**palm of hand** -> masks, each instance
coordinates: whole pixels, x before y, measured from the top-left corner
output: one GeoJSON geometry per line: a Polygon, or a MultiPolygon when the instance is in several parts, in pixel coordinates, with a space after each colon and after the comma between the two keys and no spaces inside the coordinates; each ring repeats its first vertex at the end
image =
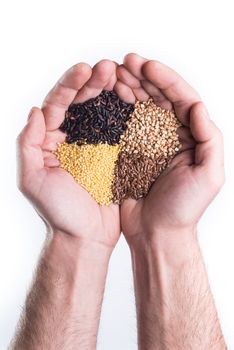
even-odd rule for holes
{"type": "Polygon", "coordinates": [[[121,223],[123,231],[128,238],[146,232],[151,233],[162,230],[174,230],[182,228],[194,227],[205,209],[223,184],[222,139],[218,130],[207,117],[203,118],[203,106],[198,95],[185,81],[169,68],[155,61],[149,61],[135,54],[128,54],[125,59],[124,65],[118,67],[117,74],[120,81],[118,89],[123,90],[130,101],[135,97],[140,100],[146,100],[149,96],[153,97],[156,103],[163,108],[170,109],[174,108],[183,126],[178,130],[182,146],[181,152],[174,158],[170,165],[155,182],[146,198],[137,201],[130,199],[125,201],[121,208],[121,223]],[[214,157],[214,147],[216,147],[217,157],[214,157]]]}
{"type": "Polygon", "coordinates": [[[102,207],[79,185],[75,181],[70,174],[61,169],[56,167],[51,169],[46,170],[46,174],[44,177],[40,191],[37,195],[37,207],[42,215],[53,228],[82,238],[86,238],[111,246],[115,244],[119,234],[119,216],[118,207],[113,205],[108,207],[102,207]]]}
{"type": "MultiPolygon", "coordinates": [[[[179,157],[180,161],[175,165],[165,170],[155,182],[146,198],[137,201],[131,200],[124,201],[121,212],[121,221],[124,232],[127,232],[127,235],[131,236],[145,231],[151,233],[153,233],[155,229],[167,229],[186,226],[191,224],[194,219],[194,212],[192,207],[194,206],[194,198],[200,201],[200,197],[196,196],[199,190],[199,185],[194,178],[191,169],[186,163],[188,154],[181,154],[179,157]]],[[[196,207],[200,209],[200,204],[196,207]]],[[[196,216],[200,216],[198,212],[196,216]]],[[[176,159],[175,157],[174,162],[175,164],[176,159]]]]}
{"type": "MultiPolygon", "coordinates": [[[[32,142],[37,138],[41,144],[40,149],[32,149],[28,159],[41,167],[37,172],[30,176],[25,168],[21,175],[21,181],[29,183],[32,185],[23,185],[26,190],[24,191],[30,198],[38,212],[52,229],[68,233],[78,237],[88,239],[102,243],[108,246],[114,246],[119,237],[120,232],[119,215],[119,209],[117,205],[103,206],[99,206],[95,200],[80,186],[77,183],[70,174],[60,168],[59,163],[52,152],[56,149],[57,143],[65,141],[65,134],[59,131],[58,129],[62,122],[67,108],[72,101],[80,102],[93,97],[106,88],[111,89],[115,82],[115,63],[108,61],[101,61],[92,70],[87,64],[80,64],[75,66],[64,75],[51,91],[46,98],[42,109],[44,116],[38,109],[38,119],[35,123],[35,131],[31,130],[32,142]]],[[[22,134],[22,144],[24,143],[25,131],[22,134]]],[[[29,127],[28,124],[25,129],[27,134],[29,127]]]]}
{"type": "Polygon", "coordinates": [[[121,214],[123,231],[130,235],[130,236],[140,232],[144,232],[153,233],[158,230],[167,230],[194,226],[201,215],[207,204],[202,197],[197,194],[201,192],[200,185],[194,177],[193,171],[191,171],[190,167],[183,163],[188,160],[184,156],[180,156],[181,163],[167,169],[155,182],[146,198],[136,202],[132,200],[126,201],[123,205],[121,214]],[[135,231],[137,227],[139,232],[135,231]]]}
{"type": "Polygon", "coordinates": [[[166,109],[174,108],[183,126],[179,130],[181,141],[183,146],[181,152],[175,157],[170,166],[155,182],[146,198],[138,201],[130,199],[125,201],[121,207],[121,225],[126,236],[131,236],[144,231],[149,232],[158,228],[166,229],[194,225],[206,207],[217,192],[223,182],[222,141],[216,127],[208,121],[201,118],[202,108],[198,94],[173,71],[167,67],[154,61],[149,61],[137,55],[131,54],[125,58],[124,64],[117,67],[113,62],[104,60],[100,62],[92,69],[86,64],[79,64],[73,67],[63,76],[47,96],[42,109],[37,111],[38,116],[28,123],[20,138],[22,142],[21,155],[28,149],[26,158],[22,155],[20,180],[22,184],[23,192],[29,197],[44,220],[55,230],[60,230],[73,235],[98,241],[110,246],[114,246],[120,236],[119,207],[113,204],[109,206],[99,206],[93,198],[66,172],[59,168],[59,163],[52,152],[56,149],[57,143],[65,141],[65,135],[58,130],[64,118],[65,112],[72,102],[82,102],[97,95],[104,89],[110,90],[114,89],[121,99],[134,104],[136,98],[143,101],[152,96],[157,104],[166,109]],[[219,173],[215,179],[212,174],[213,167],[218,165],[219,173]],[[214,146],[214,139],[216,143],[217,158],[211,156],[214,146]],[[30,170],[30,163],[35,166],[36,172],[30,170]],[[31,137],[31,145],[27,144],[31,137]]]}

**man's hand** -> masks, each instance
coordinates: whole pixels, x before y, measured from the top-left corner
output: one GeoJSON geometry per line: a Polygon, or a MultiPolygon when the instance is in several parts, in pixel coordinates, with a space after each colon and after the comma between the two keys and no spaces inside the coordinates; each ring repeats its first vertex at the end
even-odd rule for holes
{"type": "Polygon", "coordinates": [[[164,108],[174,108],[177,116],[183,125],[178,131],[183,146],[180,153],[175,157],[170,166],[155,182],[146,198],[139,201],[131,200],[125,201],[121,209],[121,224],[124,232],[128,238],[142,232],[149,234],[162,230],[181,230],[195,228],[198,221],[204,211],[223,185],[224,179],[223,152],[223,142],[221,132],[210,119],[207,111],[199,96],[175,71],[156,61],[148,61],[134,54],[128,54],[125,59],[125,64],[119,67],[117,73],[119,78],[130,88],[137,98],[144,98],[143,94],[152,96],[157,104],[164,108]]]}
{"type": "Polygon", "coordinates": [[[102,60],[91,69],[90,65],[83,63],[77,64],[66,72],[47,96],[43,104],[42,110],[33,107],[26,126],[18,138],[19,170],[19,186],[21,190],[31,201],[52,232],[63,232],[82,239],[100,243],[113,248],[120,236],[119,211],[118,206],[113,204],[109,206],[99,206],[93,198],[79,185],[75,181],[70,174],[60,168],[58,161],[53,153],[57,147],[57,143],[65,141],[65,134],[58,130],[63,120],[68,106],[73,102],[82,102],[97,95],[104,89],[112,90],[116,80],[116,64],[107,60],[102,60]]]}
{"type": "Polygon", "coordinates": [[[73,102],[82,102],[100,94],[103,89],[112,89],[116,81],[116,64],[110,61],[104,60],[96,64],[92,70],[89,65],[81,63],[68,70],[46,97],[42,109],[33,108],[29,116],[28,123],[18,138],[19,174],[19,186],[21,190],[30,200],[48,227],[49,233],[40,258],[32,287],[28,295],[17,331],[10,348],[14,350],[36,350],[47,349],[54,350],[61,349],[72,350],[95,349],[106,276],[110,256],[120,234],[119,213],[119,207],[113,204],[107,207],[101,207],[96,202],[82,187],[78,185],[70,174],[59,168],[59,163],[53,154],[58,142],[65,141],[65,134],[58,130],[63,120],[68,106],[73,102]]]}
{"type": "Polygon", "coordinates": [[[126,238],[129,244],[132,256],[138,321],[138,341],[140,350],[173,349],[192,349],[196,350],[209,349],[221,350],[226,349],[206,274],[196,235],[196,226],[202,214],[223,185],[224,179],[223,152],[223,143],[221,133],[210,119],[207,111],[199,96],[175,71],[156,61],[149,61],[135,54],[130,54],[125,57],[124,64],[117,68],[117,75],[120,82],[116,85],[117,90],[125,91],[129,99],[147,100],[149,96],[153,97],[156,104],[163,108],[170,109],[174,108],[176,114],[183,126],[178,130],[182,144],[181,152],[174,158],[170,165],[156,180],[146,198],[136,201],[132,199],[126,200],[121,207],[121,225],[126,238]]]}

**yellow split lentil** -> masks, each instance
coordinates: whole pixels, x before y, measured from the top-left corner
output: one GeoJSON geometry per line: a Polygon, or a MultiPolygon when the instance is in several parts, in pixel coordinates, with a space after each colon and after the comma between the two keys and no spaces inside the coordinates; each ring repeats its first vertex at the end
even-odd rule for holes
{"type": "Polygon", "coordinates": [[[78,145],[74,143],[72,144],[65,143],[59,144],[55,154],[60,162],[60,167],[69,172],[80,185],[85,188],[96,201],[102,205],[109,205],[112,201],[113,194],[112,193],[112,186],[114,175],[115,162],[117,161],[119,150],[119,144],[113,146],[106,144],[99,144],[95,145],[91,144],[78,145]]]}

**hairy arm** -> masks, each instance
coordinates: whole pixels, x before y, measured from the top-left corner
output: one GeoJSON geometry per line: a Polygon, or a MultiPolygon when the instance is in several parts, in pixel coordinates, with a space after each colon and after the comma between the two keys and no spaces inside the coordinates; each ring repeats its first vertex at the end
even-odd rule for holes
{"type": "Polygon", "coordinates": [[[174,236],[166,245],[160,241],[148,243],[140,241],[133,244],[131,248],[135,286],[136,301],[137,307],[139,348],[142,350],[160,349],[181,350],[185,349],[202,350],[217,350],[226,349],[219,323],[212,295],[210,289],[202,257],[195,234],[186,232],[177,234],[181,237],[175,238],[175,232],[173,232],[174,236]]]}
{"type": "Polygon", "coordinates": [[[54,154],[58,144],[64,141],[66,136],[58,129],[64,119],[65,113],[69,106],[81,92],[81,97],[85,100],[93,97],[107,86],[111,89],[115,81],[115,63],[103,59],[92,68],[87,63],[80,63],[70,68],[58,81],[46,97],[42,109],[34,107],[30,112],[27,123],[18,138],[18,184],[21,191],[30,201],[47,226],[50,233],[46,241],[37,269],[32,287],[29,293],[15,337],[10,347],[13,350],[75,350],[95,349],[104,287],[109,258],[120,236],[119,209],[118,205],[101,206],[75,181],[70,174],[60,168],[59,163],[54,154]]]}
{"type": "Polygon", "coordinates": [[[216,350],[226,349],[214,304],[196,235],[196,228],[201,216],[222,187],[225,178],[224,171],[223,140],[221,132],[210,118],[208,111],[197,92],[180,76],[172,69],[157,61],[148,60],[135,54],[128,54],[124,60],[124,70],[121,66],[120,77],[132,75],[135,80],[144,81],[143,86],[147,92],[154,96],[161,107],[166,108],[173,108],[183,126],[178,131],[182,145],[181,150],[171,162],[169,166],[156,180],[146,197],[138,201],[126,200],[121,207],[121,224],[132,253],[139,332],[139,345],[141,350],[161,349],[180,350],[216,350]]]}
{"type": "Polygon", "coordinates": [[[22,314],[15,337],[10,347],[11,350],[37,350],[48,349],[55,350],[64,349],[68,350],[73,349],[95,349],[104,287],[110,252],[106,247],[96,243],[86,243],[62,233],[56,233],[53,237],[47,240],[39,261],[34,281],[26,301],[25,307],[22,314]]]}

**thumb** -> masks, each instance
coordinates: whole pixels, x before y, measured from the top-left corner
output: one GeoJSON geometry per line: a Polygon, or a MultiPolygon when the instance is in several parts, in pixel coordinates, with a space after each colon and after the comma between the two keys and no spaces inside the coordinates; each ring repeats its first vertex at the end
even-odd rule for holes
{"type": "Polygon", "coordinates": [[[37,146],[42,146],[42,145],[44,141],[46,129],[45,128],[45,123],[44,116],[40,108],[34,107],[33,107],[30,112],[28,118],[27,124],[26,125],[22,131],[19,136],[20,142],[21,140],[22,145],[37,146]]]}
{"type": "Polygon", "coordinates": [[[207,110],[205,106],[202,102],[198,102],[193,105],[190,112],[190,127],[192,135],[197,143],[195,151],[195,163],[198,165],[204,165],[214,167],[218,165],[223,164],[223,140],[221,132],[210,118],[207,110]]]}
{"type": "Polygon", "coordinates": [[[37,107],[33,107],[29,115],[27,124],[26,125],[18,137],[17,142],[18,173],[19,179],[19,187],[25,187],[25,181],[27,182],[29,176],[36,172],[44,167],[44,163],[43,159],[42,148],[41,148],[44,141],[46,129],[45,124],[44,116],[41,110],[37,107]]]}
{"type": "Polygon", "coordinates": [[[190,113],[190,128],[193,136],[196,141],[200,143],[203,142],[209,141],[212,136],[212,131],[211,122],[207,109],[204,104],[204,103],[200,102],[196,102],[192,107],[190,113]]]}

